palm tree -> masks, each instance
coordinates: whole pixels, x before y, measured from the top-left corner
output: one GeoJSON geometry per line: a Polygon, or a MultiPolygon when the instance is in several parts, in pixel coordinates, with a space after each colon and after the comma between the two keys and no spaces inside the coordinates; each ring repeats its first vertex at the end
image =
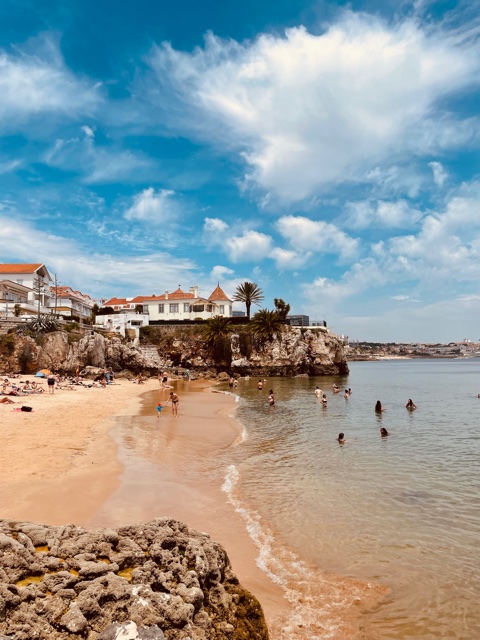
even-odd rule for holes
{"type": "Polygon", "coordinates": [[[206,341],[211,344],[218,338],[225,338],[232,332],[234,327],[229,317],[214,316],[214,317],[208,319],[206,324],[203,329],[203,334],[206,341]]]}
{"type": "Polygon", "coordinates": [[[271,340],[276,333],[280,333],[283,327],[283,323],[277,311],[262,309],[255,313],[249,325],[250,330],[257,336],[264,339],[271,340]]]}
{"type": "Polygon", "coordinates": [[[285,323],[291,308],[290,304],[286,303],[283,299],[274,298],[275,309],[279,316],[281,320],[285,323]]]}
{"type": "Polygon", "coordinates": [[[245,304],[248,319],[250,320],[250,310],[252,304],[259,304],[264,299],[263,292],[257,284],[247,281],[237,287],[232,300],[242,302],[245,304]]]}

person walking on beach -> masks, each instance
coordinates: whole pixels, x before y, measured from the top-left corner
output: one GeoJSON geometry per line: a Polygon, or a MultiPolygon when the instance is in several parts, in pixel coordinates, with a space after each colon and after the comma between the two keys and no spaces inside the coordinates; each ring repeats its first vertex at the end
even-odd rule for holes
{"type": "Polygon", "coordinates": [[[170,398],[172,405],[172,415],[178,417],[178,411],[179,399],[178,395],[174,392],[170,392],[170,398]]]}
{"type": "Polygon", "coordinates": [[[384,410],[380,401],[378,399],[375,405],[375,413],[380,414],[384,411],[384,410]]]}
{"type": "Polygon", "coordinates": [[[50,374],[47,379],[47,384],[49,392],[52,396],[54,394],[55,386],[55,381],[56,383],[55,376],[52,374],[50,374]]]}

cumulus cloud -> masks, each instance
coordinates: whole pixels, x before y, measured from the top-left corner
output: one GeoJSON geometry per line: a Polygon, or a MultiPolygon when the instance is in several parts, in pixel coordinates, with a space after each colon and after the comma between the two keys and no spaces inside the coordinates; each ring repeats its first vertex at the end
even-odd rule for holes
{"type": "Polygon", "coordinates": [[[240,43],[207,34],[204,49],[198,48],[191,53],[176,51],[167,43],[153,49],[149,61],[155,77],[150,87],[144,86],[147,97],[168,119],[169,98],[178,102],[170,126],[184,128],[238,150],[249,167],[245,180],[287,202],[297,201],[310,196],[327,185],[343,181],[364,179],[368,170],[414,149],[417,154],[429,153],[443,145],[449,146],[465,142],[466,136],[478,135],[478,121],[473,121],[466,127],[438,105],[448,97],[477,84],[480,60],[477,44],[456,33],[451,35],[440,28],[425,30],[413,18],[391,24],[369,15],[346,12],[321,35],[313,35],[302,27],[288,29],[284,35],[261,34],[256,40],[240,43]]]}
{"type": "Polygon", "coordinates": [[[421,211],[411,206],[404,200],[392,202],[382,201],[374,202],[368,201],[354,202],[346,203],[345,208],[346,218],[343,224],[355,229],[361,229],[373,226],[385,228],[408,228],[414,225],[421,219],[423,215],[421,211]]]}
{"type": "Polygon", "coordinates": [[[292,250],[276,247],[271,252],[269,257],[274,260],[278,269],[282,271],[289,270],[294,270],[302,267],[306,264],[313,254],[309,251],[303,252],[297,252],[292,250]]]}
{"type": "Polygon", "coordinates": [[[216,234],[221,234],[225,232],[230,226],[224,221],[218,218],[205,218],[204,223],[204,232],[208,234],[212,234],[214,239],[217,237],[216,234]]]}
{"type": "Polygon", "coordinates": [[[240,262],[261,261],[270,253],[272,246],[272,238],[265,234],[252,230],[248,230],[241,235],[227,238],[225,242],[230,260],[235,263],[240,262]]]}
{"type": "Polygon", "coordinates": [[[174,219],[179,213],[178,205],[174,200],[175,192],[171,190],[161,189],[156,191],[152,188],[148,188],[133,197],[133,203],[125,213],[124,217],[129,220],[137,220],[150,223],[159,224],[174,219]]]}
{"type": "Polygon", "coordinates": [[[17,48],[11,52],[0,50],[0,130],[7,130],[23,124],[36,115],[44,117],[49,114],[60,115],[70,119],[81,114],[92,114],[103,100],[98,85],[89,80],[78,77],[67,68],[63,60],[58,44],[54,38],[46,36],[29,41],[24,47],[17,48]]]}
{"type": "Polygon", "coordinates": [[[276,226],[281,235],[286,239],[293,248],[299,252],[305,251],[321,253],[337,253],[343,258],[352,257],[357,251],[359,245],[358,240],[351,238],[344,232],[334,225],[323,221],[315,221],[302,216],[291,216],[282,216],[277,222],[276,226]]]}

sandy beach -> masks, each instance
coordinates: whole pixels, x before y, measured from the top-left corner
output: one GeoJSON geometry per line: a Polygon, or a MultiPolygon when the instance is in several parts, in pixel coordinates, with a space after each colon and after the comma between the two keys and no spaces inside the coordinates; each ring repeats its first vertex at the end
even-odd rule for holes
{"type": "Polygon", "coordinates": [[[206,532],[226,548],[234,569],[242,584],[260,599],[270,628],[281,628],[281,620],[289,608],[281,590],[256,565],[257,549],[248,535],[243,521],[229,504],[218,480],[200,484],[189,480],[185,469],[189,459],[210,458],[217,451],[232,445],[241,436],[240,425],[233,418],[235,403],[231,396],[215,392],[204,383],[175,383],[180,397],[179,418],[172,416],[170,406],[165,407],[160,418],[156,417],[156,400],[167,401],[169,390],[160,391],[157,379],[149,379],[142,386],[123,380],[104,389],[77,387],[75,391],[57,390],[54,395],[44,394],[13,398],[16,404],[0,404],[0,419],[3,437],[0,452],[0,517],[18,520],[27,520],[54,525],[70,523],[94,527],[144,522],[159,516],[171,517],[184,521],[188,526],[206,532]],[[149,479],[149,465],[154,461],[162,476],[155,487],[149,479]],[[115,426],[121,423],[127,429],[122,441],[115,439],[115,426]],[[135,450],[136,468],[128,459],[128,452],[135,450]],[[32,406],[30,413],[13,410],[23,405],[32,406]]]}

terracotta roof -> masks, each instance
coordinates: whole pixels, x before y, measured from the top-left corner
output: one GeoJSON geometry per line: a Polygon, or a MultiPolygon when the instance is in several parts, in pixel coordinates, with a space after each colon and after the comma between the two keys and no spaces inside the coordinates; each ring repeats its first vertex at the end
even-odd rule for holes
{"type": "Polygon", "coordinates": [[[159,296],[152,296],[144,299],[151,301],[160,300],[164,301],[168,299],[169,300],[173,300],[194,299],[195,295],[189,292],[185,292],[178,288],[175,292],[168,293],[168,298],[166,296],[167,294],[163,294],[159,296]]]}
{"type": "Polygon", "coordinates": [[[209,297],[210,302],[211,301],[218,301],[216,300],[225,301],[231,301],[218,284],[214,291],[212,293],[209,297]]]}
{"type": "Polygon", "coordinates": [[[39,268],[43,266],[43,263],[27,264],[12,264],[0,263],[0,273],[4,274],[7,273],[23,273],[28,274],[36,272],[39,268]]]}
{"type": "Polygon", "coordinates": [[[58,297],[66,296],[64,297],[74,296],[83,300],[83,301],[92,300],[92,299],[89,295],[73,289],[69,286],[60,286],[56,287],[52,286],[50,289],[51,293],[54,294],[56,293],[58,297]]]}
{"type": "Polygon", "coordinates": [[[114,297],[107,301],[103,305],[104,307],[109,306],[119,305],[136,304],[140,304],[146,300],[150,300],[153,296],[137,296],[128,300],[125,298],[118,298],[114,297]]]}

